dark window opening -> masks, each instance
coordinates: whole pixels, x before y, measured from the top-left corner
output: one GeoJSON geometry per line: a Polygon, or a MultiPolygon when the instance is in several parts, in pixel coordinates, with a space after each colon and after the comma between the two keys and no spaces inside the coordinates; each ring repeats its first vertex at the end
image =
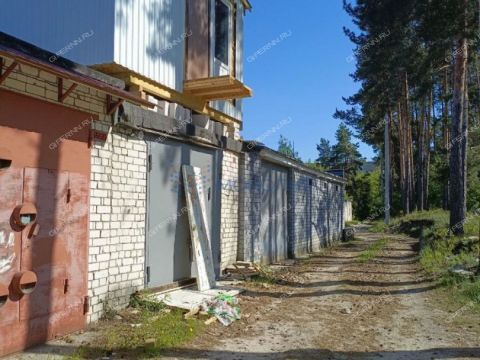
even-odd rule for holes
{"type": "Polygon", "coordinates": [[[12,160],[2,159],[0,159],[0,170],[3,169],[9,168],[11,166],[12,160]]]}
{"type": "Polygon", "coordinates": [[[229,7],[224,3],[220,0],[216,0],[215,9],[215,57],[220,61],[228,65],[229,49],[229,7]]]}

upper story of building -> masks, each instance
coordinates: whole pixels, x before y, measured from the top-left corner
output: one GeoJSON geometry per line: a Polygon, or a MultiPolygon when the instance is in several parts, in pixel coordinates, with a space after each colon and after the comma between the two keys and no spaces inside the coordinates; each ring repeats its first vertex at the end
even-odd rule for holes
{"type": "MultiPolygon", "coordinates": [[[[61,56],[86,65],[124,80],[130,92],[136,92],[151,101],[168,102],[178,104],[196,114],[204,115],[215,121],[232,125],[237,129],[241,129],[242,115],[241,98],[252,96],[251,90],[243,84],[243,30],[244,16],[251,7],[249,0],[43,0],[18,0],[10,2],[0,14],[0,30],[22,39],[61,56]]],[[[49,60],[55,62],[55,55],[49,60]]]]}

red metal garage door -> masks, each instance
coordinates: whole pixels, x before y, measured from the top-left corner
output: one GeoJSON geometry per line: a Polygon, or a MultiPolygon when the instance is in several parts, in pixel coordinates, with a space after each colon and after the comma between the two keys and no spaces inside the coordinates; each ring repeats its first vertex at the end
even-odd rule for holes
{"type": "Polygon", "coordinates": [[[43,342],[57,336],[83,328],[85,324],[84,303],[87,291],[89,185],[90,181],[90,150],[88,146],[90,114],[5,91],[0,92],[0,213],[0,356],[43,342]]]}

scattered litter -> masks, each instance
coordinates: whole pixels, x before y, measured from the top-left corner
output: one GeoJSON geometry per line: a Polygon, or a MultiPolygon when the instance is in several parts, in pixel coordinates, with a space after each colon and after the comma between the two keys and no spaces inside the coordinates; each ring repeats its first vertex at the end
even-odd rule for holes
{"type": "Polygon", "coordinates": [[[206,301],[214,299],[218,294],[225,293],[234,296],[238,295],[243,290],[230,287],[231,286],[220,286],[220,285],[215,289],[199,292],[201,291],[190,289],[181,289],[175,290],[165,293],[153,294],[152,296],[155,300],[163,303],[167,306],[170,307],[183,309],[189,311],[202,305],[206,301]]]}
{"type": "Polygon", "coordinates": [[[470,277],[474,276],[474,272],[466,270],[463,266],[458,266],[458,265],[448,270],[454,274],[466,277],[470,277]]]}
{"type": "Polygon", "coordinates": [[[210,315],[216,316],[214,317],[225,326],[229,326],[233,321],[241,319],[240,313],[240,309],[237,305],[238,305],[238,299],[233,296],[227,294],[221,293],[211,300],[206,301],[202,306],[205,311],[210,315]]]}
{"type": "Polygon", "coordinates": [[[215,316],[210,318],[204,322],[205,325],[209,325],[217,321],[217,318],[215,316]]]}
{"type": "Polygon", "coordinates": [[[133,328],[138,328],[142,326],[142,324],[140,323],[138,324],[131,324],[129,325],[133,328]]]}
{"type": "Polygon", "coordinates": [[[228,276],[232,278],[239,278],[245,280],[251,277],[259,274],[259,268],[255,263],[239,261],[227,267],[225,270],[228,276]]]}
{"type": "Polygon", "coordinates": [[[343,314],[351,314],[352,312],[353,311],[349,308],[343,308],[345,309],[341,309],[340,312],[343,314]]]}
{"type": "Polygon", "coordinates": [[[184,318],[187,319],[191,318],[198,314],[200,311],[200,307],[196,307],[192,309],[184,315],[184,318]]]}

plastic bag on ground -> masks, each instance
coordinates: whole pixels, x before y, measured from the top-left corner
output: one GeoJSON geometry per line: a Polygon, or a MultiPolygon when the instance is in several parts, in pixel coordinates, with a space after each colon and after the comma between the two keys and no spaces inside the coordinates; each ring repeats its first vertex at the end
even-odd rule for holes
{"type": "Polygon", "coordinates": [[[225,326],[229,326],[233,321],[241,319],[240,313],[240,309],[237,305],[238,305],[238,299],[233,296],[226,294],[221,293],[213,299],[206,302],[202,305],[203,309],[211,315],[216,317],[220,323],[221,323],[225,326]]]}

